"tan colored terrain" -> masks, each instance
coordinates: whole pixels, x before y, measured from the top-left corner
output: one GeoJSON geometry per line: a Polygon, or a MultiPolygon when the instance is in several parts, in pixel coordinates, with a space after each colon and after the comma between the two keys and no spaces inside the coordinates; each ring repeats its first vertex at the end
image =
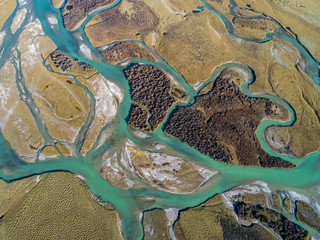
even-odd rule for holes
{"type": "Polygon", "coordinates": [[[64,2],[66,0],[52,0],[52,3],[55,8],[60,8],[64,2]]]}
{"type": "Polygon", "coordinates": [[[42,117],[51,136],[56,139],[71,142],[74,140],[79,130],[86,118],[89,105],[88,100],[83,89],[73,84],[68,83],[73,80],[71,77],[65,76],[50,72],[41,62],[55,49],[55,45],[46,37],[37,37],[42,33],[41,24],[37,21],[28,26],[20,36],[20,44],[22,55],[21,57],[25,82],[26,86],[29,90],[39,108],[42,117]]]}
{"type": "Polygon", "coordinates": [[[104,11],[95,16],[86,26],[85,31],[92,45],[95,47],[111,43],[115,41],[130,40],[142,40],[150,33],[154,30],[158,23],[158,18],[153,12],[151,8],[146,5],[143,1],[139,0],[124,0],[118,5],[114,8],[104,11]]]}
{"type": "Polygon", "coordinates": [[[129,189],[129,186],[124,175],[121,171],[114,171],[116,170],[110,167],[104,167],[101,171],[101,176],[110,183],[115,186],[122,189],[129,189]]]}
{"type": "Polygon", "coordinates": [[[168,221],[165,210],[160,209],[153,209],[155,210],[145,211],[143,217],[144,234],[145,232],[144,239],[145,240],[150,240],[157,239],[168,240],[170,239],[168,229],[168,221]]]}
{"type": "MultiPolygon", "coordinates": [[[[121,239],[118,214],[112,206],[108,204],[100,205],[92,195],[86,185],[82,182],[73,174],[60,172],[56,173],[44,174],[38,177],[40,181],[37,185],[34,177],[25,179],[15,183],[5,184],[0,181],[0,191],[2,192],[6,189],[15,190],[15,192],[11,191],[11,200],[3,205],[1,205],[0,237],[6,239],[44,239],[49,237],[55,239],[87,239],[92,238],[99,239],[103,239],[107,236],[108,239],[121,239]],[[24,186],[29,182],[29,186],[24,186]]],[[[5,196],[1,194],[1,198],[5,196]]]]}
{"type": "MultiPolygon", "coordinates": [[[[151,47],[195,89],[208,79],[215,68],[229,62],[241,63],[252,69],[256,80],[249,88],[252,92],[271,94],[286,101],[294,109],[297,119],[291,127],[269,127],[265,133],[266,140],[276,152],[301,158],[320,149],[320,90],[303,71],[304,60],[295,46],[277,37],[266,43],[248,42],[230,35],[219,17],[207,9],[192,11],[203,2],[196,0],[123,0],[120,4],[95,16],[85,27],[85,32],[94,47],[100,47],[102,57],[111,64],[119,64],[131,58],[153,61],[158,60],[139,43],[125,41],[138,39],[151,47]]],[[[32,113],[25,101],[26,97],[17,90],[23,85],[17,83],[14,61],[5,63],[0,69],[0,123],[1,133],[21,159],[30,163],[34,162],[38,153],[41,161],[62,155],[69,156],[74,154],[73,142],[89,115],[90,96],[80,85],[85,86],[92,94],[95,101],[93,122],[86,136],[80,154],[85,155],[90,151],[103,128],[115,118],[124,94],[120,87],[103,76],[92,67],[56,49],[56,45],[43,32],[40,21],[36,19],[28,25],[19,38],[18,48],[21,52],[22,79],[38,108],[32,113]],[[51,139],[46,143],[32,115],[38,114],[40,122],[44,124],[51,139]]],[[[203,88],[193,104],[175,109],[164,130],[166,134],[179,139],[202,153],[227,164],[247,166],[291,168],[296,166],[279,158],[269,156],[262,148],[255,133],[263,119],[286,121],[289,117],[289,112],[274,101],[248,97],[238,87],[249,78],[240,68],[231,68],[222,72],[219,77],[203,88]]],[[[8,183],[0,180],[0,239],[122,239],[118,214],[114,207],[92,195],[87,186],[74,173],[56,172],[38,175],[8,183]]],[[[294,218],[320,232],[320,214],[313,201],[293,190],[274,191],[262,183],[237,187],[217,195],[197,206],[181,210],[173,228],[176,239],[275,239],[279,238],[312,239],[308,232],[293,222],[294,218]],[[294,200],[293,194],[305,200],[294,200]]],[[[174,194],[189,194],[198,190],[197,194],[214,180],[219,173],[182,158],[170,155],[171,149],[166,148],[167,153],[161,153],[163,146],[158,142],[143,149],[126,139],[113,142],[109,151],[101,153],[100,175],[111,184],[122,189],[144,190],[146,186],[174,194]]],[[[316,0],[233,0],[240,5],[234,9],[239,17],[232,16],[228,10],[229,0],[206,0],[221,13],[234,25],[234,34],[251,38],[264,38],[266,33],[277,31],[279,26],[269,20],[239,18],[266,15],[274,18],[287,29],[289,34],[303,44],[316,60],[320,60],[320,2],[316,0]]],[[[127,65],[124,74],[128,80],[133,103],[126,119],[132,134],[138,138],[149,137],[164,122],[171,107],[178,102],[186,102],[188,96],[163,69],[146,64],[127,65]]],[[[61,11],[65,27],[71,31],[77,28],[89,14],[114,2],[114,0],[52,0],[53,7],[60,8],[65,3],[61,11]]],[[[152,209],[140,214],[144,230],[144,239],[170,239],[168,225],[173,220],[165,214],[168,209],[152,209]]],[[[16,0],[0,0],[0,29],[16,6],[16,0]]],[[[25,8],[17,14],[9,29],[14,33],[20,27],[26,13],[25,8]]],[[[0,45],[4,37],[4,32],[0,32],[0,45]]],[[[112,129],[105,132],[113,138],[112,129]]],[[[166,200],[159,197],[159,205],[166,200]]],[[[151,204],[154,199],[145,197],[151,204]]]]}
{"type": "Polygon", "coordinates": [[[6,63],[0,70],[2,80],[0,85],[1,107],[0,111],[1,115],[0,120],[2,133],[11,146],[19,155],[23,156],[25,161],[32,162],[35,160],[36,153],[44,142],[42,137],[37,128],[36,124],[30,111],[26,104],[20,99],[19,92],[16,85],[15,74],[16,72],[12,63],[6,63]]]}
{"type": "MultiPolygon", "coordinates": [[[[0,0],[0,29],[2,28],[4,23],[7,19],[12,13],[16,7],[16,0],[0,0]]],[[[1,40],[0,42],[1,44],[1,40]]]]}
{"type": "MultiPolygon", "coordinates": [[[[261,44],[241,40],[227,34],[224,24],[215,14],[206,9],[201,12],[194,14],[190,13],[185,16],[183,21],[178,21],[167,26],[163,34],[157,35],[154,48],[166,61],[185,77],[188,83],[194,84],[209,77],[213,68],[230,61],[244,63],[250,67],[255,71],[256,79],[255,83],[249,88],[253,91],[270,93],[277,96],[285,100],[295,109],[297,116],[297,120],[292,127],[277,129],[274,131],[270,130],[269,134],[274,134],[275,143],[270,142],[276,151],[282,151],[283,145],[290,145],[290,154],[301,157],[319,149],[319,111],[319,91],[314,83],[301,71],[297,65],[300,56],[296,48],[280,39],[261,44]],[[277,141],[280,131],[283,141],[277,141]]],[[[226,6],[222,5],[221,11],[226,6]]],[[[214,1],[216,5],[219,3],[214,1]]]]}
{"type": "Polygon", "coordinates": [[[129,58],[142,59],[150,61],[155,61],[155,60],[151,53],[150,53],[146,50],[142,48],[141,44],[133,42],[123,42],[125,43],[120,43],[110,47],[105,50],[104,49],[101,53],[102,55],[106,61],[113,64],[121,62],[128,59],[129,58]]]}
{"type": "Polygon", "coordinates": [[[244,8],[248,8],[245,4],[249,4],[251,9],[255,11],[263,13],[275,19],[283,26],[293,33],[297,35],[298,39],[303,45],[307,47],[311,54],[320,62],[320,45],[319,41],[315,41],[315,39],[319,39],[320,35],[320,28],[319,24],[320,18],[320,2],[316,0],[307,1],[299,0],[292,0],[288,1],[278,0],[264,0],[260,1],[246,0],[236,0],[235,2],[240,6],[244,8]]]}

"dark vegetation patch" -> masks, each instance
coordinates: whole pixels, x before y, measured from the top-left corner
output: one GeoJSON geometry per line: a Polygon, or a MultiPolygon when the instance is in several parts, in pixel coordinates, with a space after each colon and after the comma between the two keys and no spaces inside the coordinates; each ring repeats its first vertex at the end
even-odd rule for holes
{"type": "Polygon", "coordinates": [[[58,50],[57,50],[50,54],[49,61],[53,63],[55,67],[63,71],[64,72],[78,72],[91,73],[95,72],[95,68],[89,65],[71,57],[64,53],[58,50]]]}
{"type": "Polygon", "coordinates": [[[261,239],[265,239],[266,236],[270,237],[265,232],[261,226],[255,225],[249,227],[240,225],[237,221],[236,223],[232,218],[225,217],[220,219],[220,223],[223,230],[223,239],[227,239],[246,240],[261,239]]]}
{"type": "MultiPolygon", "coordinates": [[[[137,104],[147,109],[151,115],[149,122],[152,130],[156,129],[164,120],[167,114],[167,112],[173,105],[177,100],[170,94],[172,85],[170,80],[163,70],[155,66],[134,64],[126,70],[125,69],[125,74],[129,82],[131,91],[131,96],[133,101],[137,104]]],[[[129,119],[133,118],[134,113],[131,111],[129,119]]],[[[138,117],[134,117],[136,119],[141,119],[138,117]]],[[[132,109],[135,110],[134,106],[132,109]]]]}
{"type": "Polygon", "coordinates": [[[236,205],[235,210],[237,214],[240,218],[248,221],[257,220],[265,226],[272,229],[274,231],[284,239],[308,239],[308,232],[301,227],[297,225],[293,222],[289,220],[279,213],[269,209],[261,207],[260,205],[254,205],[248,204],[241,202],[236,205]]]}
{"type": "Polygon", "coordinates": [[[276,103],[266,99],[253,98],[246,96],[236,84],[230,79],[229,75],[222,74],[214,83],[211,90],[204,94],[197,97],[194,105],[187,107],[178,107],[172,114],[171,118],[164,129],[166,134],[175,137],[206,155],[218,161],[230,164],[234,164],[247,166],[280,167],[290,168],[296,166],[279,158],[273,157],[267,154],[262,148],[257,138],[255,133],[261,121],[265,117],[283,117],[283,114],[287,114],[283,107],[276,103]],[[277,111],[282,108],[279,115],[277,111]]]}
{"type": "Polygon", "coordinates": [[[85,0],[67,0],[67,1],[62,10],[62,14],[64,25],[65,26],[67,30],[71,30],[82,20],[86,17],[86,14],[88,14],[96,9],[101,7],[106,6],[114,2],[114,0],[89,0],[91,1],[85,0]]]}
{"type": "Polygon", "coordinates": [[[265,31],[272,31],[272,30],[268,25],[266,21],[267,20],[257,19],[248,19],[238,18],[236,17],[232,19],[233,24],[237,27],[244,27],[253,29],[257,29],[265,31]]]}
{"type": "Polygon", "coordinates": [[[135,104],[132,104],[131,107],[130,113],[128,118],[127,121],[130,126],[140,129],[144,131],[149,132],[151,131],[149,126],[148,123],[148,112],[139,106],[135,104]]]}
{"type": "Polygon", "coordinates": [[[146,65],[141,65],[135,64],[125,71],[125,73],[130,84],[132,100],[138,104],[144,106],[150,112],[151,116],[149,123],[154,130],[164,119],[166,115],[167,110],[174,104],[175,100],[170,94],[171,85],[170,81],[163,71],[157,67],[146,65]]]}

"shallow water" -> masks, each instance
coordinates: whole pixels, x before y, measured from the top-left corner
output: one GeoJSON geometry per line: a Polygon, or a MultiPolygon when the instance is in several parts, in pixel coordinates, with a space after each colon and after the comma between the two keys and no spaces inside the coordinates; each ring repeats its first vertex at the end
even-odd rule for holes
{"type": "MultiPolygon", "coordinates": [[[[24,5],[22,1],[18,2],[18,7],[2,28],[7,34],[0,49],[4,49],[0,62],[0,66],[13,57],[12,50],[16,48],[19,35],[26,25],[36,18],[40,20],[44,31],[54,42],[60,50],[77,59],[94,67],[109,80],[117,84],[124,92],[124,98],[118,109],[117,117],[103,131],[113,128],[112,138],[107,139],[103,145],[95,144],[85,157],[80,155],[80,150],[94,117],[94,100],[92,94],[87,88],[83,88],[91,98],[90,103],[91,111],[76,140],[75,145],[78,155],[74,157],[52,159],[32,164],[28,164],[19,159],[1,134],[0,139],[0,177],[8,181],[14,181],[31,175],[54,171],[69,171],[84,177],[84,181],[92,192],[104,200],[113,204],[122,219],[122,229],[125,239],[140,239],[143,235],[143,230],[139,218],[141,211],[154,208],[184,208],[198,205],[214,195],[225,191],[235,186],[257,180],[262,180],[276,189],[302,189],[314,196],[314,186],[320,185],[320,152],[313,153],[302,160],[274,152],[266,142],[264,136],[265,129],[271,126],[290,126],[295,120],[295,112],[286,102],[276,97],[264,94],[256,94],[249,91],[248,87],[254,80],[254,75],[250,67],[237,63],[228,63],[216,68],[209,79],[197,90],[188,85],[182,76],[166,63],[160,56],[156,56],[159,61],[155,63],[141,60],[130,60],[128,64],[133,63],[147,63],[161,68],[174,77],[185,89],[190,97],[188,105],[192,104],[201,88],[217,78],[224,69],[232,67],[239,68],[247,72],[250,79],[240,87],[247,96],[268,98],[281,104],[290,112],[290,120],[283,122],[268,120],[262,122],[257,132],[257,136],[264,150],[273,156],[279,157],[300,166],[295,169],[267,169],[256,167],[231,166],[215,161],[176,139],[165,135],[161,127],[148,138],[143,139],[135,136],[127,125],[125,119],[130,109],[131,101],[128,82],[123,74],[123,70],[126,66],[117,66],[109,64],[103,61],[97,49],[93,48],[86,37],[83,29],[85,25],[93,16],[99,12],[112,7],[122,2],[119,0],[110,6],[91,14],[78,30],[71,32],[64,29],[59,9],[55,9],[52,5],[51,0],[35,0],[24,5]],[[138,189],[124,190],[119,189],[110,184],[101,177],[97,171],[101,163],[103,154],[110,149],[114,148],[118,143],[129,139],[143,149],[156,143],[165,147],[162,151],[169,151],[180,157],[220,172],[208,184],[192,194],[185,195],[173,194],[157,190],[151,186],[138,189]],[[27,17],[22,25],[14,35],[9,34],[10,23],[18,10],[24,7],[28,9],[27,17]],[[81,54],[80,47],[83,43],[92,51],[90,60],[81,54]],[[49,16],[55,16],[59,23],[53,25],[48,21],[49,16]]],[[[301,44],[287,34],[283,28],[278,32],[267,34],[265,39],[244,38],[233,33],[232,24],[221,14],[203,0],[205,7],[223,20],[228,31],[233,36],[248,41],[262,42],[271,41],[274,34],[284,39],[298,48],[304,60],[304,70],[313,81],[319,86],[318,64],[301,44]]],[[[31,95],[24,85],[18,55],[15,59],[17,72],[17,82],[23,85],[19,92],[24,94],[26,100],[30,98],[28,105],[36,121],[37,126],[47,143],[53,141],[39,115],[31,95]]],[[[231,0],[231,14],[234,4],[231,0]]],[[[316,197],[320,202],[320,197],[317,193],[316,197]]],[[[80,86],[80,82],[75,82],[80,86]]]]}

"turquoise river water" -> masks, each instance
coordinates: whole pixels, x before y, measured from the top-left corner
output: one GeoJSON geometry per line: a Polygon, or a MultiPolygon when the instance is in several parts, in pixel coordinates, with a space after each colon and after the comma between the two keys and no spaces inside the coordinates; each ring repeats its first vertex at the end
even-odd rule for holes
{"type": "MultiPolygon", "coordinates": [[[[177,208],[182,209],[198,205],[216,194],[221,193],[233,187],[256,180],[264,181],[276,189],[301,189],[313,195],[314,190],[320,183],[320,152],[315,152],[302,159],[280,154],[273,151],[264,138],[264,131],[271,126],[289,126],[295,122],[295,112],[289,104],[278,98],[270,95],[253,93],[249,91],[249,85],[255,80],[253,71],[247,66],[237,63],[229,63],[216,67],[211,76],[202,86],[214,81],[224,69],[232,67],[239,68],[247,72],[250,77],[249,81],[242,84],[241,88],[245,94],[252,97],[269,98],[281,104],[287,108],[291,116],[289,120],[284,122],[266,120],[262,122],[256,134],[264,150],[273,156],[279,157],[300,166],[294,169],[266,169],[258,167],[251,167],[231,166],[215,161],[176,139],[166,136],[163,132],[163,126],[147,138],[138,138],[132,133],[125,120],[130,109],[131,100],[128,82],[123,73],[124,66],[109,64],[102,59],[98,50],[92,47],[84,32],[84,27],[91,18],[100,12],[113,7],[122,1],[118,0],[114,3],[89,15],[85,22],[76,30],[72,32],[66,30],[63,25],[60,10],[53,7],[51,0],[17,1],[18,6],[5,23],[2,29],[6,34],[0,48],[1,55],[0,68],[6,62],[11,60],[15,65],[17,72],[17,85],[22,97],[31,101],[25,101],[32,112],[38,128],[47,144],[51,144],[54,140],[49,134],[36,106],[32,99],[32,95],[25,86],[19,58],[20,54],[17,45],[19,36],[25,26],[36,18],[40,20],[45,34],[49,36],[60,50],[75,58],[96,68],[102,75],[122,88],[125,94],[115,119],[103,129],[104,132],[113,129],[112,137],[107,138],[102,146],[98,144],[102,134],[98,138],[96,144],[85,156],[81,156],[80,151],[82,145],[93,121],[95,100],[91,92],[74,78],[76,83],[87,92],[90,103],[90,112],[74,143],[77,151],[77,157],[62,157],[45,161],[38,161],[32,164],[23,162],[12,149],[10,145],[2,135],[0,135],[0,178],[9,181],[15,181],[32,175],[55,171],[68,171],[83,176],[85,183],[93,193],[102,199],[113,204],[117,210],[122,222],[122,233],[125,239],[141,239],[143,235],[143,230],[140,220],[140,215],[144,210],[156,208],[177,208]],[[207,185],[195,192],[187,195],[173,194],[161,191],[149,186],[137,189],[125,190],[119,189],[110,184],[101,177],[98,172],[102,157],[104,153],[125,139],[129,139],[142,148],[156,144],[160,144],[173,151],[175,155],[220,172],[207,185]],[[21,26],[13,35],[9,29],[16,12],[25,7],[29,11],[21,26]],[[85,44],[90,50],[93,58],[88,59],[82,55],[79,49],[81,44],[85,44]],[[55,16],[58,20],[58,24],[52,25],[48,19],[49,16],[55,16]],[[19,53],[15,57],[13,54],[13,48],[19,53]]],[[[223,20],[230,35],[243,40],[261,43],[271,41],[275,37],[279,37],[289,42],[298,49],[303,60],[303,69],[319,88],[320,87],[318,62],[314,60],[306,48],[288,34],[279,23],[269,17],[268,20],[273,21],[280,27],[275,33],[268,33],[264,39],[246,38],[234,34],[232,25],[222,14],[217,11],[204,0],[201,0],[205,8],[218,16],[223,20]]],[[[173,76],[183,86],[190,96],[188,105],[192,104],[201,88],[196,90],[187,84],[184,78],[151,49],[144,45],[146,49],[153,53],[158,61],[154,62],[132,59],[129,63],[147,63],[161,68],[173,76]]],[[[235,3],[230,0],[230,13],[236,15],[233,11],[235,3]]],[[[175,105],[170,111],[174,111],[175,105]]]]}

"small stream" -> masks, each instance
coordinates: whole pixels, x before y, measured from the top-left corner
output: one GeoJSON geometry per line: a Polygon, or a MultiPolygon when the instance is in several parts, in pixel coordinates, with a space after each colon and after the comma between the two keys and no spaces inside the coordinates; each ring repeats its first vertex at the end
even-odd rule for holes
{"type": "MultiPolygon", "coordinates": [[[[54,8],[50,0],[35,0],[23,5],[17,1],[18,5],[16,9],[5,24],[2,30],[7,33],[0,48],[3,52],[0,61],[0,67],[9,60],[16,59],[17,81],[23,87],[19,90],[33,115],[39,130],[47,143],[52,144],[57,141],[50,136],[30,93],[25,86],[18,55],[14,58],[13,49],[18,50],[18,37],[27,24],[36,18],[40,20],[44,31],[53,41],[59,49],[72,57],[92,66],[107,79],[121,88],[125,94],[123,100],[119,105],[116,117],[110,124],[101,130],[103,132],[108,131],[112,126],[113,132],[112,137],[99,147],[97,143],[84,157],[79,154],[75,157],[61,157],[31,164],[23,162],[12,149],[4,137],[0,134],[0,177],[8,181],[18,180],[32,175],[55,171],[67,171],[83,176],[86,184],[93,193],[107,202],[111,202],[117,210],[122,221],[122,231],[125,239],[141,239],[143,235],[143,229],[139,217],[142,211],[155,208],[177,208],[181,209],[198,205],[216,194],[221,193],[236,186],[258,180],[268,183],[273,189],[302,189],[314,195],[314,186],[320,185],[320,152],[312,153],[302,160],[275,152],[266,141],[264,135],[265,130],[271,126],[289,126],[296,120],[295,112],[290,105],[283,100],[271,95],[250,92],[249,86],[255,80],[253,71],[247,66],[239,63],[227,63],[215,68],[209,79],[202,84],[200,88],[196,90],[186,83],[185,79],[152,50],[142,43],[144,47],[156,56],[157,62],[133,59],[129,60],[126,65],[111,65],[103,60],[98,50],[92,47],[84,33],[84,27],[89,20],[100,12],[113,7],[122,1],[119,0],[107,7],[90,14],[78,30],[70,32],[64,28],[60,10],[54,8]],[[227,68],[238,68],[248,73],[249,79],[241,85],[242,92],[251,97],[265,98],[275,101],[285,107],[290,112],[290,119],[284,122],[269,120],[264,120],[257,131],[257,136],[264,150],[271,155],[299,165],[297,169],[268,169],[256,167],[231,166],[215,161],[176,139],[166,136],[163,131],[163,126],[159,128],[147,138],[140,138],[134,135],[128,126],[125,119],[129,112],[132,101],[130,94],[129,84],[123,72],[127,65],[135,63],[145,63],[159,67],[175,78],[190,96],[189,101],[185,106],[192,105],[201,89],[214,80],[227,68]],[[101,163],[103,154],[118,143],[129,139],[142,149],[157,143],[164,147],[163,152],[170,150],[174,155],[220,172],[208,184],[192,194],[184,195],[167,193],[148,186],[139,189],[123,190],[115,187],[102,178],[97,171],[101,163]],[[27,8],[28,12],[24,22],[14,35],[10,33],[10,25],[16,13],[20,8],[27,8]],[[91,58],[86,58],[79,49],[83,44],[90,50],[91,58]],[[59,24],[52,25],[48,20],[48,16],[55,16],[59,24]]],[[[261,43],[272,40],[274,35],[280,37],[294,45],[300,51],[304,64],[303,71],[320,87],[318,64],[303,45],[286,33],[279,23],[272,19],[281,29],[276,32],[267,34],[264,39],[247,38],[235,35],[232,24],[220,13],[208,4],[205,0],[201,0],[206,8],[216,14],[223,20],[230,35],[243,40],[261,43]]],[[[90,107],[88,118],[82,127],[74,143],[75,148],[79,152],[93,121],[95,103],[92,93],[84,86],[76,82],[89,95],[90,107]]],[[[235,17],[233,10],[235,3],[231,0],[230,11],[235,17]]],[[[178,106],[184,106],[180,104],[172,107],[171,112],[178,106]]],[[[320,193],[316,194],[319,201],[320,201],[320,193]]],[[[320,237],[317,233],[313,232],[316,236],[320,237]]],[[[97,142],[102,140],[98,137],[97,142]]]]}

